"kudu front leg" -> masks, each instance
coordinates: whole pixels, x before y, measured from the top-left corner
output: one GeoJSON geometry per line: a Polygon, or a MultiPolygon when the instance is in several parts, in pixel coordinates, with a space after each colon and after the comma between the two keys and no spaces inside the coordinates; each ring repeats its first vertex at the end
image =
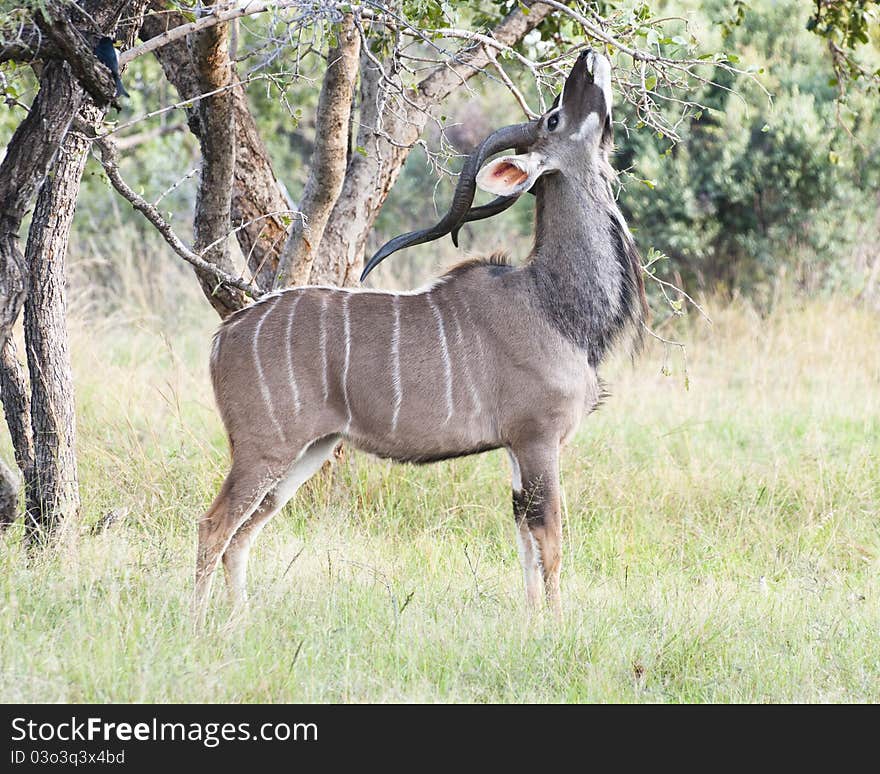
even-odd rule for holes
{"type": "Polygon", "coordinates": [[[544,595],[556,618],[561,616],[560,580],[562,542],[558,450],[558,443],[510,451],[514,470],[513,507],[525,580],[527,604],[531,610],[539,607],[541,598],[540,581],[543,580],[544,595]]]}

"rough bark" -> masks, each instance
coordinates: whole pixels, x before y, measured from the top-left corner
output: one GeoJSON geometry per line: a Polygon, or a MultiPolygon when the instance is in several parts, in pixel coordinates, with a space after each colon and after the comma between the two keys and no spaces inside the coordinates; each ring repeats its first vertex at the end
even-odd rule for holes
{"type": "MultiPolygon", "coordinates": [[[[65,532],[76,523],[80,503],[75,449],[76,427],[72,376],[67,333],[65,286],[67,245],[90,140],[78,132],[69,132],[62,151],[40,190],[33,215],[25,256],[29,271],[28,295],[24,312],[24,327],[31,388],[30,417],[34,448],[34,464],[30,478],[25,481],[26,532],[31,540],[65,532]]],[[[104,111],[89,104],[82,111],[89,123],[96,123],[104,111]]]]}
{"type": "Polygon", "coordinates": [[[303,284],[308,282],[316,251],[320,246],[326,225],[344,183],[349,145],[349,126],[352,100],[358,73],[361,40],[352,15],[347,15],[341,25],[337,45],[331,48],[328,55],[328,67],[324,77],[317,108],[315,147],[311,157],[310,170],[299,206],[300,214],[293,224],[282,253],[274,285],[279,286],[303,284]]]}
{"type": "Polygon", "coordinates": [[[244,88],[233,89],[237,140],[235,174],[232,195],[232,216],[234,225],[248,224],[235,233],[250,270],[261,288],[270,288],[277,269],[280,255],[286,236],[288,218],[281,214],[264,217],[267,213],[285,213],[294,209],[276,178],[269,155],[250,110],[244,88]]]}
{"type": "Polygon", "coordinates": [[[0,531],[2,531],[16,520],[18,512],[18,495],[19,483],[17,478],[4,462],[0,459],[0,531]]]}
{"type": "Polygon", "coordinates": [[[34,463],[33,438],[29,420],[30,414],[30,395],[23,365],[19,360],[14,340],[10,337],[0,353],[0,394],[7,424],[13,444],[16,462],[26,481],[31,476],[34,463]]]}
{"type": "MultiPolygon", "coordinates": [[[[26,210],[52,163],[83,100],[83,89],[73,75],[71,63],[59,59],[48,63],[42,73],[40,90],[28,114],[13,134],[0,168],[0,347],[4,343],[24,303],[25,287],[25,273],[24,259],[17,243],[17,236],[26,210]]],[[[98,64],[90,50],[84,51],[81,36],[67,24],[55,25],[50,22],[52,50],[68,50],[75,59],[73,66],[93,87],[110,86],[111,80],[105,68],[98,64]],[[91,67],[93,72],[84,72],[91,67]]],[[[93,0],[84,4],[86,11],[99,23],[112,27],[127,4],[122,0],[104,4],[93,0]]]]}
{"type": "Polygon", "coordinates": [[[52,164],[83,98],[83,93],[65,62],[57,61],[48,64],[43,71],[40,90],[28,114],[13,134],[0,168],[0,347],[5,342],[24,302],[26,290],[26,275],[24,257],[18,245],[18,233],[27,207],[52,164]]]}
{"type": "MultiPolygon", "coordinates": [[[[46,0],[45,6],[49,18],[39,11],[33,15],[37,25],[55,45],[72,70],[79,83],[86,91],[97,105],[106,106],[115,98],[116,90],[115,81],[107,67],[99,63],[93,51],[96,40],[92,41],[88,40],[68,16],[71,11],[70,6],[56,0],[46,0]]],[[[107,19],[118,18],[115,14],[107,19]]]]}
{"type": "MultiPolygon", "coordinates": [[[[231,202],[235,163],[236,137],[232,90],[225,90],[199,100],[198,106],[202,160],[194,219],[195,251],[201,254],[205,260],[232,275],[235,269],[229,250],[229,235],[231,231],[231,202]]],[[[191,53],[196,72],[198,93],[212,92],[232,84],[232,63],[229,58],[229,30],[228,23],[211,27],[192,36],[191,53]]],[[[197,271],[200,284],[208,300],[222,318],[246,305],[247,297],[238,290],[218,283],[213,275],[197,271]]]]}
{"type": "MultiPolygon", "coordinates": [[[[22,365],[18,359],[16,349],[12,338],[8,338],[0,354],[0,395],[15,454],[16,462],[26,481],[32,474],[34,462],[32,434],[28,419],[30,415],[28,386],[26,382],[22,365]]],[[[17,492],[21,481],[4,466],[0,465],[0,489],[7,493],[0,498],[4,504],[0,506],[0,528],[7,526],[16,520],[18,513],[18,499],[17,492]],[[11,486],[13,495],[8,494],[11,486]]]]}
{"type": "MultiPolygon", "coordinates": [[[[438,68],[425,78],[394,111],[382,110],[386,88],[378,68],[364,53],[361,64],[360,125],[357,142],[367,152],[352,154],[341,192],[333,209],[310,275],[311,283],[345,285],[356,282],[362,268],[367,238],[387,196],[397,179],[409,153],[426,125],[430,110],[448,97],[450,93],[489,65],[490,59],[481,46],[461,56],[453,64],[438,68]]],[[[513,45],[545,18],[553,9],[534,0],[525,0],[493,30],[492,37],[505,45],[513,45]]]]}
{"type": "MultiPolygon", "coordinates": [[[[98,66],[89,43],[65,15],[71,8],[50,2],[51,22],[39,17],[38,23],[68,60],[50,62],[41,72],[39,93],[29,113],[13,137],[0,172],[0,198],[4,203],[3,241],[13,246],[10,255],[17,260],[25,311],[24,327],[31,391],[29,400],[20,366],[10,342],[4,340],[0,375],[7,421],[24,478],[28,536],[32,539],[52,531],[57,525],[73,521],[79,505],[74,451],[75,421],[69,357],[67,349],[64,295],[64,262],[73,212],[88,148],[88,140],[68,130],[80,110],[94,123],[104,114],[94,103],[107,104],[116,87],[104,66],[98,66]],[[17,250],[15,239],[28,204],[36,187],[40,187],[24,257],[17,250]],[[94,94],[94,99],[86,97],[86,90],[94,94]]],[[[146,3],[119,1],[112,3],[86,3],[86,12],[104,29],[111,31],[126,6],[136,16],[146,3]]],[[[18,312],[16,308],[0,338],[5,339],[18,312]]]]}
{"type": "MultiPolygon", "coordinates": [[[[236,146],[231,208],[232,223],[236,227],[247,224],[235,233],[242,252],[247,258],[248,267],[261,287],[271,287],[286,234],[285,218],[281,215],[265,217],[267,213],[283,213],[291,208],[275,175],[269,156],[250,110],[244,88],[232,88],[236,146]]],[[[154,52],[166,76],[183,99],[192,99],[200,93],[198,78],[186,42],[178,39],[154,52]]],[[[147,40],[160,36],[167,30],[188,23],[181,14],[168,8],[169,4],[163,0],[152,0],[150,13],[145,17],[140,34],[142,39],[147,40]]],[[[189,128],[197,138],[202,134],[197,103],[187,111],[189,128]]],[[[232,70],[229,76],[238,81],[238,75],[232,70]]]]}

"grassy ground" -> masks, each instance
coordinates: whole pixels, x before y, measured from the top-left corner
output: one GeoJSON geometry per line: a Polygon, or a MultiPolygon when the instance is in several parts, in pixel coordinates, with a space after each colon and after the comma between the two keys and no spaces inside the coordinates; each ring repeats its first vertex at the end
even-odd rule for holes
{"type": "Polygon", "coordinates": [[[614,395],[582,428],[563,462],[567,507],[564,571],[565,622],[525,622],[504,454],[499,452],[427,467],[395,466],[351,453],[330,478],[312,484],[263,534],[252,559],[253,604],[249,619],[228,627],[220,593],[207,633],[193,637],[188,616],[196,518],[210,502],[226,470],[225,440],[211,398],[205,364],[212,325],[207,314],[173,328],[122,319],[74,327],[74,350],[80,417],[81,482],[87,523],[116,507],[130,507],[129,519],[100,536],[82,536],[77,549],[28,563],[15,529],[0,542],[0,701],[623,701],[880,701],[880,354],[876,318],[845,303],[812,303],[760,319],[746,307],[715,310],[713,329],[695,325],[689,333],[690,390],[684,390],[678,360],[672,377],[661,376],[662,351],[650,347],[634,367],[624,359],[605,370],[614,395]]]}

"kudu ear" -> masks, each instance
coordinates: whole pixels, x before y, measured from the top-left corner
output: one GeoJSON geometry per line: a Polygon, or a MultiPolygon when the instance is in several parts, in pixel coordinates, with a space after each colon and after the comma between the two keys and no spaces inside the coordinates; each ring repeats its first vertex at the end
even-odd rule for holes
{"type": "Polygon", "coordinates": [[[526,154],[500,157],[484,165],[476,177],[476,183],[483,190],[498,196],[509,196],[516,195],[528,190],[542,174],[549,169],[542,155],[533,152],[526,154]]]}

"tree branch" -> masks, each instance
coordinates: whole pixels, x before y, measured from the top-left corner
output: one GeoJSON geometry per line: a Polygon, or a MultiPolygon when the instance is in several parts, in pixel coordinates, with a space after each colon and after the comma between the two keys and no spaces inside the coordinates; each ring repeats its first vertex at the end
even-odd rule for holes
{"type": "MultiPolygon", "coordinates": [[[[236,151],[232,197],[232,220],[236,225],[235,233],[249,269],[261,287],[270,288],[274,278],[278,259],[286,235],[288,219],[276,215],[265,217],[266,213],[290,212],[291,205],[277,180],[267,151],[250,109],[242,83],[233,69],[229,89],[233,95],[236,151]]],[[[180,37],[168,44],[156,49],[156,55],[167,77],[183,99],[197,104],[203,96],[200,91],[197,76],[185,41],[180,37]]],[[[187,20],[177,11],[172,10],[165,0],[153,0],[152,13],[145,18],[141,31],[142,37],[151,39],[184,25],[187,20]]],[[[187,110],[189,128],[197,138],[201,135],[199,109],[190,106],[187,110]]]]}
{"type": "MultiPolygon", "coordinates": [[[[507,50],[547,17],[551,11],[549,5],[541,0],[525,0],[518,8],[509,14],[487,35],[468,33],[467,38],[483,45],[463,54],[455,63],[447,67],[440,67],[419,83],[417,90],[420,96],[430,104],[442,101],[456,88],[475,74],[485,69],[492,62],[485,46],[507,50]]],[[[564,7],[566,3],[555,3],[564,7]]]]}
{"type": "MultiPolygon", "coordinates": [[[[231,230],[231,203],[236,151],[236,135],[232,91],[223,89],[232,84],[232,64],[229,58],[229,24],[219,24],[199,31],[190,38],[190,51],[197,78],[197,85],[200,91],[214,91],[213,95],[202,100],[198,103],[202,160],[194,218],[195,250],[209,263],[230,274],[234,269],[229,250],[229,234],[231,230]]],[[[213,275],[197,271],[198,278],[208,300],[222,318],[246,305],[246,297],[235,288],[216,286],[213,275]]]]}
{"type": "MultiPolygon", "coordinates": [[[[390,75],[365,45],[362,50],[360,101],[360,124],[356,143],[366,152],[351,154],[344,183],[327,225],[320,249],[320,257],[313,265],[310,282],[344,285],[354,281],[360,273],[366,241],[374,222],[410,151],[417,142],[429,118],[430,110],[475,75],[488,67],[491,59],[483,46],[473,47],[457,55],[452,63],[441,65],[424,78],[415,89],[405,90],[396,76],[390,75]],[[392,95],[399,98],[397,105],[389,105],[392,95]]],[[[542,22],[552,10],[537,0],[524,0],[486,36],[501,46],[510,47],[542,22]]]]}
{"type": "Polygon", "coordinates": [[[93,139],[100,151],[102,165],[111,183],[120,195],[131,203],[136,210],[140,211],[162,236],[175,253],[198,270],[215,277],[218,285],[224,285],[238,289],[251,298],[259,298],[263,293],[254,282],[248,282],[228,274],[212,264],[205,261],[203,257],[186,246],[162,216],[157,208],[134,191],[121,176],[118,165],[118,151],[112,141],[105,137],[97,137],[93,139]]]}
{"type": "Polygon", "coordinates": [[[299,207],[302,215],[293,223],[280,258],[274,286],[307,283],[314,260],[314,251],[320,244],[329,216],[342,188],[345,176],[348,148],[348,130],[353,94],[358,73],[361,38],[356,28],[353,16],[349,14],[345,18],[339,33],[338,45],[331,49],[317,107],[315,145],[310,164],[310,171],[299,207]]]}
{"type": "Polygon", "coordinates": [[[119,136],[116,141],[116,145],[119,150],[128,150],[150,141],[172,134],[185,131],[186,125],[182,123],[161,125],[144,131],[127,135],[119,136]]]}
{"type": "Polygon", "coordinates": [[[7,37],[0,46],[0,63],[12,61],[25,63],[37,60],[44,60],[61,57],[62,53],[52,40],[45,35],[36,25],[28,24],[20,27],[14,38],[7,37]]]}
{"type": "Polygon", "coordinates": [[[34,16],[37,25],[57,47],[80,83],[98,106],[108,105],[115,97],[116,90],[115,81],[107,67],[100,63],[95,56],[91,46],[83,35],[71,22],[67,17],[67,7],[56,0],[48,0],[45,7],[50,17],[48,21],[39,11],[34,16]]]}
{"type": "Polygon", "coordinates": [[[212,13],[194,21],[172,26],[160,35],[154,37],[120,55],[120,64],[124,63],[202,30],[237,19],[256,15],[269,11],[275,12],[288,9],[299,9],[306,15],[317,17],[334,17],[337,21],[342,14],[353,14],[364,18],[381,20],[385,11],[380,3],[358,3],[306,0],[277,0],[273,2],[257,2],[253,0],[243,0],[228,7],[214,9],[212,13]]]}

